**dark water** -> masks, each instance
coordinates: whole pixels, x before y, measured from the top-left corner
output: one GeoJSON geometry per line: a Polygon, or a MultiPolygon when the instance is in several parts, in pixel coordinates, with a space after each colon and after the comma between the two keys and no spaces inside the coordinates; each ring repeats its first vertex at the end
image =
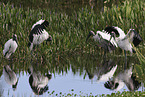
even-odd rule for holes
{"type": "MultiPolygon", "coordinates": [[[[94,95],[105,94],[109,94],[114,93],[118,91],[122,92],[123,91],[132,91],[136,90],[140,91],[144,90],[143,84],[140,80],[136,79],[135,73],[133,72],[134,68],[134,65],[138,63],[137,59],[132,58],[134,57],[128,56],[128,60],[125,61],[124,57],[122,55],[121,57],[103,58],[100,56],[96,56],[96,58],[92,58],[95,56],[90,57],[76,56],[72,56],[72,57],[64,61],[68,61],[65,64],[63,61],[58,64],[51,64],[57,67],[52,69],[43,69],[47,67],[45,66],[47,65],[39,64],[38,66],[34,60],[30,62],[28,62],[29,64],[28,69],[24,69],[25,67],[18,68],[14,68],[17,63],[18,62],[11,62],[14,64],[9,64],[9,62],[6,62],[2,64],[4,67],[1,71],[2,74],[0,78],[0,94],[5,97],[5,96],[9,95],[10,97],[14,96],[18,97],[19,96],[32,96],[32,97],[37,95],[48,96],[54,92],[53,95],[63,93],[71,93],[85,95],[92,93],[90,94],[94,95]],[[14,83],[14,79],[11,79],[13,78],[17,79],[17,84],[14,89],[14,86],[12,86],[12,83],[14,83]],[[9,71],[12,70],[10,74],[4,70],[6,69],[7,67],[9,71]],[[62,64],[63,64],[64,68],[60,66],[58,66],[62,64]],[[16,77],[15,77],[11,75],[15,75],[16,73],[16,77]]],[[[26,65],[25,62],[20,63],[22,66],[26,65]]]]}

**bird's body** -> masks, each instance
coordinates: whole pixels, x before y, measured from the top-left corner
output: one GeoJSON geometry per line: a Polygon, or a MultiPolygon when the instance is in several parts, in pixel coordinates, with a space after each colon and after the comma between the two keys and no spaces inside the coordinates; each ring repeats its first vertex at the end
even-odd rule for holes
{"type": "Polygon", "coordinates": [[[116,47],[117,47],[117,45],[113,37],[111,37],[111,35],[102,31],[98,31],[95,33],[98,33],[94,36],[93,37],[95,41],[96,41],[96,40],[101,42],[103,40],[107,40],[109,43],[110,41],[112,45],[116,47]],[[102,40],[101,41],[101,39],[102,39],[102,40]]]}
{"type": "Polygon", "coordinates": [[[45,29],[44,29],[42,33],[40,34],[33,34],[33,38],[32,42],[30,46],[30,50],[34,49],[33,48],[33,45],[38,45],[42,43],[43,41],[48,39],[49,35],[45,29]]]}
{"type": "Polygon", "coordinates": [[[131,68],[124,70],[126,71],[121,72],[115,77],[111,79],[108,80],[110,81],[107,81],[104,85],[106,88],[111,89],[117,91],[121,89],[126,85],[129,90],[131,91],[138,90],[139,86],[140,88],[141,83],[137,80],[135,75],[133,75],[132,71],[133,67],[129,67],[131,68]]]}
{"type": "Polygon", "coordinates": [[[32,74],[33,80],[32,86],[39,88],[43,88],[47,85],[49,80],[48,77],[44,76],[42,74],[41,75],[39,71],[38,73],[34,73],[32,74]]]}
{"type": "Polygon", "coordinates": [[[30,48],[30,50],[32,50],[34,45],[38,45],[42,43],[42,42],[46,40],[46,41],[50,41],[53,39],[51,37],[45,29],[48,25],[49,23],[45,20],[41,20],[43,19],[40,20],[33,25],[31,31],[29,35],[29,41],[28,45],[30,48]]]}
{"type": "Polygon", "coordinates": [[[132,44],[131,43],[135,44],[133,45],[135,46],[139,45],[139,44],[142,40],[142,39],[138,33],[133,29],[130,29],[128,33],[126,35],[124,32],[121,28],[112,26],[109,26],[104,29],[106,30],[101,31],[97,31],[96,36],[95,33],[92,31],[90,31],[88,36],[86,40],[88,40],[88,38],[92,35],[95,41],[98,41],[105,50],[105,51],[108,50],[110,51],[108,52],[110,52],[116,48],[117,47],[119,47],[125,51],[125,59],[126,57],[126,51],[130,51],[132,53],[130,54],[135,53],[135,49],[134,51],[132,44]]]}
{"type": "Polygon", "coordinates": [[[103,47],[105,49],[105,53],[104,53],[105,55],[106,51],[112,52],[110,51],[114,50],[117,46],[117,45],[113,37],[111,37],[111,35],[105,32],[101,31],[97,31],[96,34],[92,31],[90,31],[88,36],[86,40],[87,41],[90,36],[93,35],[93,39],[98,42],[99,42],[100,45],[99,46],[103,47]]]}
{"type": "Polygon", "coordinates": [[[120,48],[126,51],[130,51],[130,53],[134,53],[132,52],[134,51],[132,46],[128,39],[123,39],[125,40],[118,38],[114,39],[116,40],[116,42],[120,48]]]}
{"type": "Polygon", "coordinates": [[[16,88],[18,80],[14,71],[12,71],[10,67],[7,65],[3,67],[3,72],[5,81],[10,85],[12,85],[14,89],[16,88]]]}
{"type": "Polygon", "coordinates": [[[13,39],[10,39],[5,43],[3,53],[4,57],[8,59],[11,55],[11,54],[15,52],[18,46],[17,41],[17,36],[15,35],[13,35],[13,39]]]}
{"type": "Polygon", "coordinates": [[[34,93],[37,94],[41,95],[48,90],[48,83],[52,76],[53,75],[49,74],[44,75],[40,73],[42,72],[38,71],[35,71],[33,67],[32,66],[28,69],[30,70],[28,71],[30,75],[29,79],[29,83],[34,93]]]}
{"type": "MultiPolygon", "coordinates": [[[[118,27],[113,27],[112,29],[110,28],[111,29],[107,32],[111,33],[113,30],[114,32],[114,28],[117,32],[114,33],[117,34],[118,31],[119,37],[115,37],[115,40],[118,46],[122,49],[126,51],[130,51],[132,53],[133,52],[133,48],[130,42],[129,41],[129,40],[126,36],[123,30],[118,27]],[[109,32],[110,30],[111,32],[109,32]]],[[[106,28],[105,29],[106,31],[106,28]]]]}

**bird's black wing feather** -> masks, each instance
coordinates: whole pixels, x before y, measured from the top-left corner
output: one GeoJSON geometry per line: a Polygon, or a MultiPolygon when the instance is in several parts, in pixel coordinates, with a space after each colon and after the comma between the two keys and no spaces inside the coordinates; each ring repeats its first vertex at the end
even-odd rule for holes
{"type": "Polygon", "coordinates": [[[133,43],[135,47],[139,45],[139,44],[142,40],[141,35],[140,37],[139,33],[137,33],[134,29],[134,34],[135,34],[133,38],[133,43]]]}
{"type": "Polygon", "coordinates": [[[49,22],[45,20],[41,25],[41,29],[45,29],[49,24],[49,22]]]}
{"type": "Polygon", "coordinates": [[[40,24],[36,25],[35,26],[31,31],[29,35],[29,42],[28,46],[30,46],[30,42],[31,44],[33,40],[33,34],[37,34],[37,35],[42,33],[42,32],[49,24],[49,22],[45,20],[40,26],[40,24]]]}
{"type": "Polygon", "coordinates": [[[114,26],[107,26],[105,29],[106,32],[111,34],[112,31],[115,32],[116,36],[119,36],[119,32],[116,30],[114,26]]]}

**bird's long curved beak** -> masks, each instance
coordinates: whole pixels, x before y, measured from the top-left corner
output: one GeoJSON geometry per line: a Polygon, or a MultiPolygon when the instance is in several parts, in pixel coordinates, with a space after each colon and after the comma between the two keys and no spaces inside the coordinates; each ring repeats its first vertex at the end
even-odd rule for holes
{"type": "Polygon", "coordinates": [[[46,41],[46,43],[47,45],[47,41],[52,41],[52,36],[50,34],[49,37],[46,41]]]}
{"type": "Polygon", "coordinates": [[[51,34],[47,40],[48,41],[52,41],[52,37],[51,34]]]}

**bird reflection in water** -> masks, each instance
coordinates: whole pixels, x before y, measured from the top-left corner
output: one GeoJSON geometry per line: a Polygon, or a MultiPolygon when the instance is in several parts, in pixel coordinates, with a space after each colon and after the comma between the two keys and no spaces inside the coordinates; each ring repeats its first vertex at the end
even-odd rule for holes
{"type": "Polygon", "coordinates": [[[36,95],[41,95],[47,91],[48,89],[48,81],[51,79],[52,75],[51,74],[47,74],[43,75],[39,70],[35,71],[37,70],[33,70],[35,69],[31,66],[28,71],[30,75],[29,78],[29,83],[31,87],[31,88],[36,95]]]}
{"type": "Polygon", "coordinates": [[[133,91],[138,90],[141,85],[141,81],[140,83],[136,78],[135,73],[131,72],[133,71],[133,66],[130,66],[129,70],[128,68],[127,70],[127,65],[130,65],[128,64],[127,64],[127,60],[125,60],[125,65],[124,65],[125,67],[123,71],[122,69],[119,73],[117,68],[119,68],[119,62],[117,66],[115,63],[112,59],[110,59],[107,61],[105,57],[103,61],[98,67],[93,68],[93,70],[90,70],[86,69],[89,79],[91,79],[91,80],[95,78],[96,75],[97,77],[97,82],[105,82],[104,84],[105,88],[116,91],[118,91],[124,87],[126,85],[129,90],[129,91],[133,91]]]}
{"type": "Polygon", "coordinates": [[[138,90],[141,85],[141,84],[142,83],[137,80],[135,75],[132,71],[133,67],[131,66],[130,68],[125,70],[124,72],[121,72],[115,77],[106,82],[105,82],[104,86],[108,89],[117,91],[121,89],[126,85],[129,90],[129,91],[133,91],[138,90]]]}
{"type": "Polygon", "coordinates": [[[102,82],[103,80],[103,82],[107,81],[112,77],[113,77],[114,74],[117,68],[117,64],[116,66],[115,63],[111,60],[113,59],[107,60],[105,59],[107,58],[104,58],[102,63],[99,64],[99,66],[94,68],[93,72],[92,72],[87,69],[86,70],[89,77],[89,79],[93,79],[96,75],[97,77],[97,82],[102,82]]]}
{"type": "Polygon", "coordinates": [[[104,87],[105,85],[105,88],[112,90],[117,91],[121,89],[126,85],[129,90],[129,91],[133,91],[138,90],[141,85],[141,81],[140,83],[136,78],[136,77],[135,73],[131,72],[133,71],[133,66],[132,65],[128,68],[130,69],[127,69],[127,65],[130,65],[128,64],[127,64],[127,60],[125,60],[125,65],[123,66],[125,66],[124,70],[120,71],[117,75],[113,77],[106,82],[105,81],[104,87]]]}
{"type": "Polygon", "coordinates": [[[5,65],[3,68],[3,73],[5,81],[10,85],[12,85],[13,90],[15,91],[17,87],[18,81],[18,79],[15,72],[11,69],[9,65],[5,65]]]}

